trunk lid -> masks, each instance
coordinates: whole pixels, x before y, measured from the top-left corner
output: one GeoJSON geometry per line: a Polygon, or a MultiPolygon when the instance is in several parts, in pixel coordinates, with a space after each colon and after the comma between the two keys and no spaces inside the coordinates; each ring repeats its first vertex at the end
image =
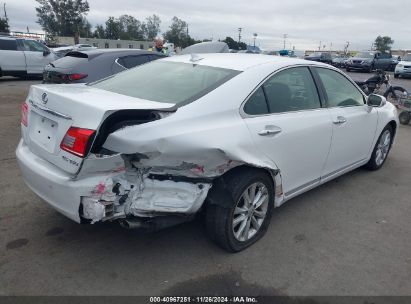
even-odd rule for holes
{"type": "Polygon", "coordinates": [[[109,115],[118,111],[127,110],[164,110],[173,107],[174,104],[156,102],[130,97],[80,84],[81,85],[35,85],[31,87],[26,102],[28,106],[28,127],[22,126],[22,135],[26,144],[28,145],[31,151],[43,159],[57,166],[68,173],[75,174],[79,171],[83,162],[83,158],[79,157],[60,148],[60,144],[70,127],[76,127],[86,129],[96,130],[97,134],[102,123],[109,115]]]}

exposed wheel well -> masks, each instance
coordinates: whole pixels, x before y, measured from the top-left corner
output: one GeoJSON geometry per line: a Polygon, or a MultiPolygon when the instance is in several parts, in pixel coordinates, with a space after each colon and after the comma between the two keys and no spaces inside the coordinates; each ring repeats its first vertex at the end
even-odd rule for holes
{"type": "Polygon", "coordinates": [[[255,171],[257,173],[264,173],[269,177],[273,184],[275,190],[275,176],[277,173],[277,171],[266,168],[255,167],[251,165],[244,164],[233,168],[226,172],[222,175],[213,180],[213,187],[211,188],[206,200],[203,205],[203,208],[205,208],[210,204],[216,204],[221,205],[220,201],[221,202],[226,202],[228,207],[230,204],[231,194],[228,190],[227,183],[232,177],[243,174],[245,172],[255,171]],[[217,198],[226,197],[226,199],[215,199],[217,198]]]}

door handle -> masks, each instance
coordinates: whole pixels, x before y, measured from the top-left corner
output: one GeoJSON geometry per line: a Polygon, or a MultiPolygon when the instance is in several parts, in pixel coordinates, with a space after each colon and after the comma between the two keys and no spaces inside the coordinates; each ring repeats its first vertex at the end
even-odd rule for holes
{"type": "Polygon", "coordinates": [[[258,132],[258,135],[263,136],[265,136],[277,134],[281,132],[283,130],[279,127],[273,126],[266,126],[265,129],[262,130],[258,132]]]}
{"type": "Polygon", "coordinates": [[[336,120],[333,121],[333,123],[339,125],[339,124],[343,124],[347,122],[347,119],[346,118],[342,116],[338,116],[336,119],[336,120]]]}

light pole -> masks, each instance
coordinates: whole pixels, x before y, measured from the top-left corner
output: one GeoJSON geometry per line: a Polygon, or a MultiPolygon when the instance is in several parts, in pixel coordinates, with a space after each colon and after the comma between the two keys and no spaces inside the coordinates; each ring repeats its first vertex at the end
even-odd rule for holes
{"type": "Polygon", "coordinates": [[[258,33],[254,33],[253,36],[254,44],[253,42],[254,45],[254,49],[255,47],[255,42],[258,35],[256,34],[258,33]]]}
{"type": "Polygon", "coordinates": [[[286,47],[286,39],[288,38],[288,34],[283,34],[283,47],[284,51],[286,47]]]}
{"type": "Polygon", "coordinates": [[[240,26],[238,29],[238,43],[242,42],[241,41],[241,35],[242,29],[240,26]]]}

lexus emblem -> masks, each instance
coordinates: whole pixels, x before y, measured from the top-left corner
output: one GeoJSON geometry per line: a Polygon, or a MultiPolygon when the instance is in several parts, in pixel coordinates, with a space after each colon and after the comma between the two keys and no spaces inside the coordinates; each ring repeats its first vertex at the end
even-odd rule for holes
{"type": "Polygon", "coordinates": [[[45,104],[48,102],[48,98],[47,93],[43,93],[42,96],[42,103],[45,104]]]}

